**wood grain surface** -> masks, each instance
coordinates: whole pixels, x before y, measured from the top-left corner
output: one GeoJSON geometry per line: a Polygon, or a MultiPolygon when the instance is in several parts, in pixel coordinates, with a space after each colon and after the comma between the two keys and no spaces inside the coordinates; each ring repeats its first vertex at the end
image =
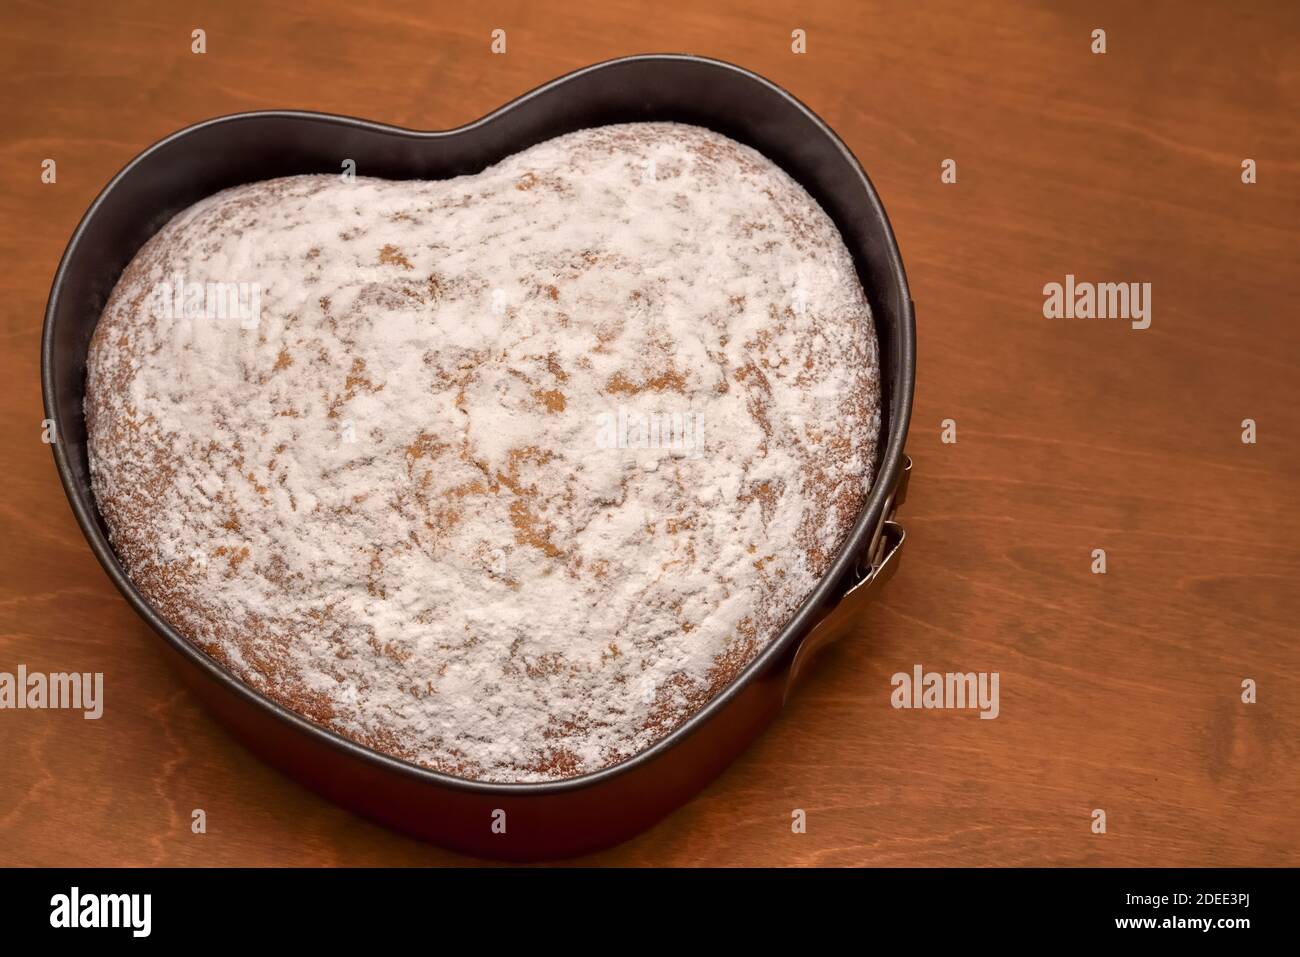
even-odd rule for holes
{"type": "Polygon", "coordinates": [[[76,527],[41,435],[38,340],[49,283],[72,229],[97,192],[135,153],[177,128],[219,114],[263,108],[311,108],[426,129],[457,126],[566,71],[621,54],[680,50],[733,60],[784,85],[836,129],[868,169],[893,219],[917,303],[920,359],[910,450],[917,464],[903,520],[910,533],[899,572],[849,640],[828,652],[777,724],[710,789],[652,831],[583,863],[635,865],[1300,864],[1299,453],[1296,442],[1300,188],[1300,6],[1291,3],[833,2],[392,4],[331,1],[205,4],[5,2],[0,22],[0,76],[4,80],[0,254],[0,423],[6,466],[0,501],[0,671],[104,671],[106,704],[102,721],[60,711],[0,711],[0,864],[420,864],[469,862],[361,820],[293,784],[234,744],[179,686],[158,640],[111,587],[76,527]],[[918,664],[939,671],[998,671],[1001,715],[892,709],[890,676],[918,664]],[[1152,283],[1152,325],[1044,318],[1043,285],[1065,278],[1152,283]],[[1092,549],[1106,549],[1108,574],[1091,573],[1092,549]],[[190,53],[192,29],[207,30],[207,53],[190,53]],[[942,160],[957,160],[957,183],[940,183],[942,160]],[[1090,52],[1092,29],[1106,29],[1107,53],[1090,52]],[[495,28],[507,30],[507,53],[488,50],[495,28]],[[207,834],[191,833],[192,809],[207,812],[207,834]],[[1258,422],[1257,444],[1241,442],[1244,418],[1258,422]],[[807,53],[791,52],[791,30],[806,30],[807,53]],[[957,443],[941,443],[942,420],[956,420],[957,443]],[[794,808],[807,811],[807,833],[791,833],[794,808]],[[1258,183],[1242,183],[1243,159],[1256,160],[1258,183]],[[57,183],[40,181],[45,158],[57,160],[57,183]],[[1107,833],[1092,833],[1092,810],[1106,811],[1107,833]],[[1244,678],[1257,682],[1258,702],[1241,701],[1244,678]]]}

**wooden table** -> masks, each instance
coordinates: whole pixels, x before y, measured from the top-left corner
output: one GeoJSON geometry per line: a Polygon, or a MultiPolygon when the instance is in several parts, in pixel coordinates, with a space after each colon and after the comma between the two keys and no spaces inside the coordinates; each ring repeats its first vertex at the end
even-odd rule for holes
{"type": "Polygon", "coordinates": [[[0,69],[5,79],[0,422],[7,463],[1,505],[0,669],[104,671],[107,711],[97,723],[70,712],[0,711],[0,864],[427,864],[465,861],[361,820],[301,789],[236,746],[178,685],[159,642],[111,587],[76,528],[42,438],[37,344],[49,281],[76,220],[113,173],[150,142],[203,117],[259,108],[310,108],[428,129],[458,125],[559,74],[619,54],[671,50],[713,55],[754,69],[791,90],[836,128],[868,169],[893,218],[918,307],[920,361],[910,449],[917,466],[903,517],[910,533],[899,574],[861,621],[860,634],[828,653],[777,725],[704,794],[653,830],[589,861],[604,864],[1160,864],[1300,864],[1300,651],[1300,525],[1296,410],[1300,332],[1296,295],[1300,209],[1299,7],[1292,4],[1115,4],[1086,12],[1058,2],[659,4],[614,0],[599,5],[303,2],[207,5],[124,1],[11,5],[0,30],[0,69]],[[928,670],[999,672],[1001,715],[892,709],[890,676],[920,663],[928,670]],[[1152,283],[1152,324],[1044,318],[1044,285],[1071,274],[1080,280],[1152,283]],[[507,53],[490,53],[490,32],[506,29],[507,53]],[[794,808],[807,811],[807,834],[790,832],[794,808]],[[791,53],[791,30],[806,30],[807,53],[791,53]],[[207,834],[190,832],[194,808],[207,812],[207,834]],[[943,160],[957,161],[957,183],[940,182],[943,160]],[[207,53],[191,53],[193,29],[206,30],[207,53]],[[57,183],[40,181],[45,158],[57,160],[57,183]],[[1107,53],[1091,52],[1093,29],[1106,30],[1107,53]],[[942,420],[955,420],[957,443],[941,442],[942,420]],[[1242,183],[1244,159],[1257,161],[1257,183],[1242,183]],[[1106,550],[1107,574],[1091,573],[1096,548],[1106,550]],[[1258,683],[1257,703],[1241,701],[1245,678],[1258,683]],[[1245,418],[1257,421],[1257,443],[1241,441],[1245,418]],[[1106,834],[1093,833],[1093,809],[1106,811],[1106,834]]]}

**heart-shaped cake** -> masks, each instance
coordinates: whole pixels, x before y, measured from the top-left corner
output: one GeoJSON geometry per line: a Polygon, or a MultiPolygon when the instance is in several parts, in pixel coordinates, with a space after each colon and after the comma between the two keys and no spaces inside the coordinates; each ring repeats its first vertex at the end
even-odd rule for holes
{"type": "Polygon", "coordinates": [[[879,429],[879,364],[871,314],[851,258],[831,220],[799,185],[760,153],[700,127],[654,122],[590,128],[541,143],[477,174],[443,181],[388,181],[353,174],[298,176],[230,188],[180,213],[142,248],[121,277],[96,328],[88,357],[86,412],[93,487],[114,547],[135,584],[178,631],[260,691],[306,717],[373,748],[457,776],[492,781],[546,781],[594,771],[641,751],[689,717],[734,678],[779,631],[824,573],[871,489],[879,429]]]}

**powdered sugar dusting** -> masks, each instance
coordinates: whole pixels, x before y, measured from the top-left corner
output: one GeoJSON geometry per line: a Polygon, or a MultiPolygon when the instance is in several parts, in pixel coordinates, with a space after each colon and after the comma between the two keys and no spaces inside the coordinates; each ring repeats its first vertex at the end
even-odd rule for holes
{"type": "Polygon", "coordinates": [[[92,481],[114,545],[132,578],[178,630],[264,693],[355,740],[432,768],[489,781],[551,780],[598,769],[640,751],[687,718],[734,677],[778,631],[823,574],[871,486],[879,427],[878,357],[869,309],[842,238],[814,200],[757,152],[698,127],[650,122],[584,130],[537,145],[471,177],[432,182],[301,176],[235,187],[183,211],[142,249],[120,280],[96,329],[89,356],[87,403],[92,481]],[[249,283],[260,291],[255,323],[195,314],[162,319],[157,290],[164,284],[249,283]],[[696,422],[703,448],[610,447],[609,431],[660,413],[696,422]]]}

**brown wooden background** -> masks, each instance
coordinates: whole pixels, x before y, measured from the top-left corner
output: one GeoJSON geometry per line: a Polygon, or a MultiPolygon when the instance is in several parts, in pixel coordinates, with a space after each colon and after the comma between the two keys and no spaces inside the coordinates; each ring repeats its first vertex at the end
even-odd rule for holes
{"type": "Polygon", "coordinates": [[[233,744],[177,685],[159,643],[112,588],[77,531],[41,436],[37,341],[50,278],[77,219],[113,173],[153,140],[203,117],[258,108],[311,108],[428,129],[458,125],[567,70],[624,53],[685,50],[738,62],[788,87],[839,131],[868,169],[894,221],[919,309],[919,381],[910,448],[917,468],[904,518],[911,533],[900,572],[850,642],[829,653],[778,724],[708,792],[652,831],[590,861],[613,864],[1300,864],[1300,588],[1296,426],[1300,212],[1300,8],[1293,4],[987,2],[715,4],[610,0],[600,4],[401,4],[295,0],[282,4],[6,3],[0,27],[4,176],[0,191],[0,430],[5,466],[0,503],[0,669],[105,671],[107,714],[97,723],[68,712],[0,712],[0,864],[408,864],[464,861],[355,818],[292,784],[233,744]],[[891,710],[889,676],[918,662],[931,669],[1000,671],[1002,716],[891,710]],[[1153,282],[1153,327],[1042,318],[1042,285],[1070,272],[1084,280],[1153,282]],[[1089,574],[1091,549],[1108,550],[1109,574],[1089,574]],[[508,54],[489,54],[489,32],[507,29],[508,54]],[[209,833],[190,834],[190,809],[206,809],[209,833]],[[942,159],[958,160],[958,184],[940,185],[942,159]],[[40,184],[40,161],[57,159],[58,184],[40,184]],[[1107,29],[1108,54],[1089,52],[1092,28],[1107,29]],[[1258,704],[1240,703],[1242,678],[1259,682],[1258,704]],[[1258,420],[1258,445],[1239,441],[1244,417],[1258,420]],[[958,421],[957,445],[939,443],[942,419],[958,421]],[[808,54],[790,53],[791,29],[807,30],[808,54]],[[1108,834],[1090,833],[1091,809],[1107,810],[1108,834]],[[193,28],[207,30],[208,53],[189,53],[193,28]],[[1240,162],[1257,160],[1258,184],[1242,185],[1240,162]],[[808,811],[808,833],[790,833],[794,807],[808,811]]]}

